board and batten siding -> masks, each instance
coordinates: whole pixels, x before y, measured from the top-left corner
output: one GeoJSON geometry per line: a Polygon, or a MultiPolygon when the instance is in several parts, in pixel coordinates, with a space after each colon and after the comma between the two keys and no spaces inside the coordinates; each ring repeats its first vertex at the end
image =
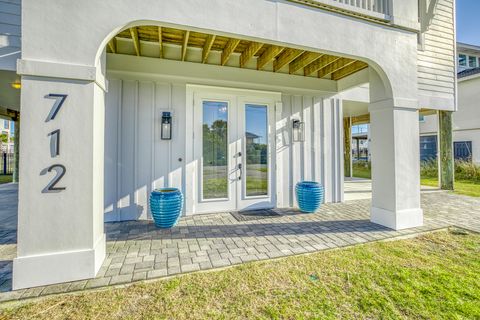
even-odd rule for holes
{"type": "Polygon", "coordinates": [[[13,71],[16,70],[16,60],[20,58],[21,46],[21,0],[0,0],[0,70],[9,70],[13,71]]]}
{"type": "Polygon", "coordinates": [[[184,158],[185,142],[184,110],[185,106],[185,86],[177,86],[173,84],[148,81],[109,79],[109,92],[106,97],[105,126],[105,205],[106,221],[113,221],[143,219],[149,218],[148,201],[148,196],[153,189],[169,186],[177,187],[183,190],[184,183],[183,170],[183,164],[178,160],[184,158]],[[160,140],[160,120],[162,111],[169,111],[173,113],[172,141],[160,140]]]}
{"type": "Polygon", "coordinates": [[[418,76],[419,94],[425,96],[453,98],[455,93],[455,66],[456,62],[455,51],[454,10],[454,0],[439,0],[435,9],[435,14],[430,24],[428,29],[423,35],[424,39],[423,47],[418,52],[418,76]]]}
{"type": "MultiPolygon", "coordinates": [[[[152,80],[125,78],[109,78],[109,88],[106,98],[105,125],[105,221],[114,221],[147,219],[151,217],[148,204],[148,198],[152,189],[166,186],[177,187],[186,192],[186,157],[187,147],[186,126],[192,125],[187,122],[193,118],[186,116],[187,104],[187,83],[159,82],[152,80]],[[171,111],[173,115],[173,140],[166,141],[160,139],[160,121],[162,111],[171,111]]],[[[337,202],[343,200],[343,151],[341,134],[342,112],[341,100],[309,95],[282,94],[282,99],[276,103],[275,119],[276,139],[276,197],[277,207],[289,207],[296,206],[294,191],[296,182],[303,180],[313,180],[321,182],[325,187],[325,202],[337,202]],[[305,123],[305,142],[295,142],[291,141],[291,124],[293,119],[299,119],[305,123]]],[[[185,214],[192,214],[186,203],[185,214]]]]}

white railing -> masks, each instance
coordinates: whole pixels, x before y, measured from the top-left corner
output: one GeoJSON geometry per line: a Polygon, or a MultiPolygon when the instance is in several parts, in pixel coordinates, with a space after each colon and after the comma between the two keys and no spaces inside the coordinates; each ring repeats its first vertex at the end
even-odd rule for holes
{"type": "MultiPolygon", "coordinates": [[[[332,2],[345,5],[364,10],[378,13],[382,14],[389,15],[389,11],[388,0],[332,0],[326,2],[332,2]]],[[[320,3],[324,1],[320,0],[320,3]]]]}
{"type": "MultiPolygon", "coordinates": [[[[336,11],[350,12],[354,14],[385,20],[390,20],[390,11],[389,4],[391,0],[288,0],[294,2],[301,3],[309,5],[317,6],[336,11]]],[[[396,0],[401,1],[403,0],[396,0]]]]}

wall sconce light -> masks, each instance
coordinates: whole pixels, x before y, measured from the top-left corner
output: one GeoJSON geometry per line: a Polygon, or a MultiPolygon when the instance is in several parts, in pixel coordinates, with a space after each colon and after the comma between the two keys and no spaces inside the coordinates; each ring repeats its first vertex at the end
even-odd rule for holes
{"type": "Polygon", "coordinates": [[[14,89],[21,89],[21,82],[18,80],[14,81],[16,82],[11,83],[11,87],[14,89]]]}
{"type": "Polygon", "coordinates": [[[293,141],[296,142],[302,142],[305,140],[304,127],[304,122],[301,121],[297,119],[293,119],[295,120],[292,120],[292,129],[293,141]]]}
{"type": "Polygon", "coordinates": [[[161,139],[164,140],[171,140],[172,136],[172,117],[170,112],[163,112],[162,114],[161,127],[161,139]]]}

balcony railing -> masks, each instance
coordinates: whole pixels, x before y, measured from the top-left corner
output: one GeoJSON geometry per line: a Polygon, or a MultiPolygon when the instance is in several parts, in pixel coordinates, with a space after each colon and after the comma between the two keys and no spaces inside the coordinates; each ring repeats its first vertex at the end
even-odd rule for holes
{"type": "Polygon", "coordinates": [[[313,6],[320,7],[333,11],[340,11],[347,13],[369,17],[376,19],[385,20],[390,20],[390,13],[389,2],[392,0],[289,0],[295,2],[302,3],[313,6]]]}
{"type": "Polygon", "coordinates": [[[329,0],[325,1],[321,0],[321,2],[331,2],[343,5],[350,7],[354,7],[356,9],[360,9],[365,10],[370,12],[374,12],[387,15],[389,14],[388,0],[333,0],[329,1],[329,0]]]}

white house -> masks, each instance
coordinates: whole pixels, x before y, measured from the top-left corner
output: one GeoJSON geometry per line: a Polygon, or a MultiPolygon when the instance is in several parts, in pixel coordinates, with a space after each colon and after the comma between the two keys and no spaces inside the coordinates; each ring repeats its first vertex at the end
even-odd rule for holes
{"type": "Polygon", "coordinates": [[[0,120],[0,134],[4,135],[6,138],[6,142],[1,141],[0,144],[0,153],[4,152],[5,153],[12,153],[14,149],[13,136],[14,138],[14,122],[13,122],[9,120],[0,120]]]}
{"type": "Polygon", "coordinates": [[[448,118],[455,107],[454,0],[380,0],[344,1],[324,0],[270,0],[98,1],[22,0],[21,53],[16,72],[21,76],[21,123],[18,250],[13,269],[13,289],[94,277],[105,256],[104,222],[149,218],[148,195],[152,189],[168,185],[180,188],[185,196],[184,215],[192,215],[218,211],[295,206],[294,185],[301,180],[317,180],[325,186],[327,202],[342,202],[344,167],[344,116],[369,112],[371,125],[371,151],[373,175],[372,221],[394,229],[422,226],[423,216],[420,206],[419,155],[419,109],[440,110],[448,118]],[[246,131],[256,135],[264,156],[253,165],[246,162],[250,149],[246,131]],[[369,91],[369,100],[355,101],[355,89],[369,91]],[[431,68],[440,58],[444,61],[441,68],[431,68]],[[264,175],[255,173],[260,166],[264,175]]]}
{"type": "MultiPolygon", "coordinates": [[[[480,46],[457,43],[458,65],[459,72],[457,76],[458,86],[458,111],[453,114],[453,141],[454,155],[456,159],[471,160],[476,163],[480,163],[480,46]]],[[[423,159],[434,158],[437,156],[438,146],[438,118],[436,114],[423,117],[420,124],[421,144],[421,156],[423,159]]]]}

